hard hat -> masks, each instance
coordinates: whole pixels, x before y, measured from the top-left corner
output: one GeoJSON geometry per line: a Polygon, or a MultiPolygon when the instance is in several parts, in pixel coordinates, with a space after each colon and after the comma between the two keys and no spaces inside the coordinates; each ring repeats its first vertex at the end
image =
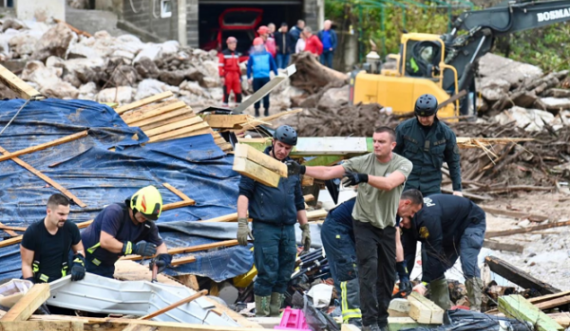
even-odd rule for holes
{"type": "Polygon", "coordinates": [[[237,39],[235,37],[231,36],[227,38],[226,43],[237,43],[237,39]]]}
{"type": "Polygon", "coordinates": [[[274,138],[283,143],[288,145],[295,146],[297,143],[297,132],[291,126],[285,125],[281,125],[283,126],[278,127],[276,131],[275,130],[274,138]]]}
{"type": "Polygon", "coordinates": [[[257,46],[265,44],[264,43],[263,39],[262,39],[259,37],[258,37],[253,40],[253,46],[257,46]]]}
{"type": "Polygon", "coordinates": [[[156,221],[160,215],[162,210],[163,204],[162,196],[156,187],[150,185],[139,190],[132,196],[130,202],[130,206],[134,213],[139,212],[146,218],[151,220],[156,221]]]}
{"type": "Polygon", "coordinates": [[[416,101],[414,111],[416,115],[421,116],[431,116],[437,113],[438,105],[438,101],[433,95],[429,94],[424,94],[419,97],[416,101]]]}
{"type": "Polygon", "coordinates": [[[259,27],[257,31],[259,35],[269,34],[269,30],[267,26],[262,25],[262,26],[259,27]]]}

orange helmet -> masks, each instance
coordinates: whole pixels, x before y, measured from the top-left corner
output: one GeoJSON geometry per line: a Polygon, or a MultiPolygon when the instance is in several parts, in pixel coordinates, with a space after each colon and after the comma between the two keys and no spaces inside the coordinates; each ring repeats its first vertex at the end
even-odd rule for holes
{"type": "Polygon", "coordinates": [[[262,39],[259,37],[258,37],[253,40],[253,46],[257,46],[265,44],[264,43],[263,39],[262,39]]]}
{"type": "Polygon", "coordinates": [[[235,37],[231,36],[227,38],[226,42],[227,44],[232,43],[237,43],[237,39],[235,37]]]}
{"type": "Polygon", "coordinates": [[[259,35],[264,35],[269,33],[269,31],[268,27],[263,25],[264,26],[260,26],[257,31],[259,35]]]}

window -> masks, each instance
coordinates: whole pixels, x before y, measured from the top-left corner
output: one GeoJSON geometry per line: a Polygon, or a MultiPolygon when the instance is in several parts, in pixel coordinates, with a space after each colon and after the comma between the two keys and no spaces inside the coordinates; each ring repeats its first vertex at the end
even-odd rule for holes
{"type": "Polygon", "coordinates": [[[172,16],[172,0],[160,0],[161,18],[167,18],[172,16]]]}

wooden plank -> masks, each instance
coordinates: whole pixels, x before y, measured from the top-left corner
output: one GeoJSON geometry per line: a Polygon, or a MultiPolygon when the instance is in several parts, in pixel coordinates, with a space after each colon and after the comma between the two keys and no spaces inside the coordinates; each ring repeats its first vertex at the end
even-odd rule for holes
{"type": "Polygon", "coordinates": [[[543,331],[552,331],[563,330],[564,328],[526,300],[525,298],[520,295],[510,295],[508,296],[501,296],[498,300],[499,306],[498,304],[499,311],[510,317],[520,320],[524,320],[529,322],[535,326],[536,330],[543,331]]]}
{"type": "Polygon", "coordinates": [[[189,201],[182,201],[168,204],[164,205],[162,211],[165,211],[173,209],[180,208],[192,205],[196,204],[195,203],[194,199],[189,201]]]}
{"type": "Polygon", "coordinates": [[[570,291],[563,291],[565,292],[560,292],[552,294],[545,295],[537,297],[526,299],[530,302],[534,304],[547,301],[565,296],[570,295],[570,291]]]}
{"type": "Polygon", "coordinates": [[[218,128],[222,129],[223,128],[230,129],[235,127],[239,127],[239,126],[255,119],[249,115],[224,115],[211,114],[203,116],[203,119],[208,123],[210,127],[214,128],[218,128]]]}
{"type": "Polygon", "coordinates": [[[88,131],[86,130],[68,136],[45,143],[38,145],[26,148],[18,151],[5,154],[0,157],[0,162],[22,155],[31,153],[42,150],[69,142],[79,139],[88,135],[88,131]]]}
{"type": "Polygon", "coordinates": [[[267,83],[261,88],[248,97],[248,98],[238,105],[233,111],[236,113],[241,113],[245,110],[251,106],[256,102],[262,99],[265,95],[269,93],[279,85],[287,80],[289,76],[295,73],[296,69],[294,65],[290,65],[286,71],[276,76],[267,83]]]}
{"type": "Polygon", "coordinates": [[[237,213],[231,213],[233,214],[229,214],[225,215],[210,219],[197,221],[198,222],[230,222],[237,221],[238,215],[237,217],[237,213]]]}
{"type": "Polygon", "coordinates": [[[29,99],[35,96],[39,96],[40,92],[36,90],[31,86],[18,77],[5,67],[0,64],[0,81],[9,88],[16,93],[23,99],[29,99]]]}
{"type": "Polygon", "coordinates": [[[157,101],[165,99],[174,95],[171,91],[166,91],[161,93],[160,93],[140,100],[117,108],[117,109],[114,110],[120,115],[121,115],[128,111],[157,101]]]}
{"type": "MultiPolygon", "coordinates": [[[[83,208],[88,206],[84,203],[77,197],[69,191],[62,186],[27,163],[17,157],[13,157],[11,160],[15,162],[21,166],[49,184],[58,190],[63,194],[73,201],[78,205],[83,208]]],[[[1,147],[0,148],[0,152],[4,155],[10,154],[8,151],[1,147]]]]}
{"type": "Polygon", "coordinates": [[[194,136],[206,134],[212,134],[212,132],[213,132],[211,128],[208,127],[203,129],[198,130],[188,133],[177,135],[167,138],[169,139],[176,139],[194,136]]]}
{"type": "Polygon", "coordinates": [[[0,224],[0,230],[4,230],[19,231],[24,231],[28,228],[24,227],[21,227],[7,226],[1,223],[0,224]]]}
{"type": "Polygon", "coordinates": [[[497,215],[501,215],[521,219],[528,219],[534,221],[544,221],[548,219],[548,216],[544,215],[534,214],[528,212],[524,212],[508,210],[504,209],[488,207],[484,206],[480,206],[485,212],[497,215]]]}
{"type": "Polygon", "coordinates": [[[328,212],[324,209],[321,209],[317,210],[307,211],[307,217],[309,220],[324,219],[328,214],[328,212]]]}
{"type": "Polygon", "coordinates": [[[175,138],[173,137],[179,138],[187,136],[191,133],[205,128],[210,128],[206,122],[202,122],[194,125],[185,127],[158,135],[150,137],[150,142],[155,142],[167,140],[175,138]]]}
{"type": "Polygon", "coordinates": [[[197,291],[201,290],[196,276],[192,274],[185,274],[183,275],[174,276],[178,282],[182,283],[183,285],[197,291]]]}
{"type": "Polygon", "coordinates": [[[134,123],[140,121],[164,114],[165,113],[173,111],[187,106],[184,102],[178,101],[171,104],[153,109],[138,115],[127,117],[124,121],[128,124],[134,123]]]}
{"type": "MultiPolygon", "coordinates": [[[[171,248],[166,252],[171,255],[188,253],[201,251],[208,250],[214,248],[225,247],[229,247],[238,245],[237,240],[228,240],[217,242],[206,244],[185,247],[171,248]]],[[[124,256],[119,259],[123,260],[140,260],[143,258],[139,255],[127,255],[129,256],[124,256]]]]}
{"type": "Polygon", "coordinates": [[[34,312],[38,308],[49,298],[50,294],[50,288],[49,284],[35,284],[0,320],[0,321],[7,322],[26,321],[34,312]]]}
{"type": "Polygon", "coordinates": [[[121,115],[121,118],[126,122],[130,119],[132,119],[144,114],[144,113],[155,110],[156,109],[161,107],[165,107],[169,105],[171,105],[180,101],[180,100],[173,98],[167,100],[158,102],[153,104],[146,105],[121,115]]]}
{"type": "Polygon", "coordinates": [[[261,183],[264,185],[272,187],[278,187],[279,182],[281,177],[277,174],[250,160],[242,158],[234,158],[233,168],[232,169],[242,175],[252,179],[261,183]]]}
{"type": "Polygon", "coordinates": [[[566,305],[570,304],[570,295],[565,296],[554,299],[538,303],[534,303],[535,306],[540,309],[543,310],[549,309],[566,305]]]}
{"type": "Polygon", "coordinates": [[[274,120],[285,116],[294,114],[302,112],[304,110],[301,108],[297,108],[292,110],[287,111],[283,111],[269,116],[258,118],[254,118],[253,121],[247,124],[242,126],[238,131],[238,133],[253,129],[255,127],[261,124],[272,126],[272,123],[268,123],[274,120]]]}
{"type": "Polygon", "coordinates": [[[208,294],[208,290],[202,290],[186,298],[180,300],[169,305],[154,312],[138,318],[140,320],[149,320],[154,317],[158,316],[164,313],[176,308],[180,306],[191,302],[196,299],[208,294]]]}
{"type": "Polygon", "coordinates": [[[513,229],[497,231],[489,231],[485,233],[485,238],[492,238],[496,237],[507,236],[517,234],[527,233],[535,231],[565,226],[570,226],[570,221],[565,221],[563,222],[556,222],[540,225],[531,226],[522,228],[513,229]]]}
{"type": "Polygon", "coordinates": [[[435,303],[416,292],[412,292],[408,297],[408,301],[410,302],[410,317],[414,318],[417,322],[421,323],[430,324],[443,324],[443,316],[445,312],[442,308],[436,305],[435,303]],[[427,317],[429,314],[429,320],[427,317]]]}
{"type": "MultiPolygon", "coordinates": [[[[14,230],[10,228],[5,226],[4,224],[0,223],[0,229],[4,230],[7,233],[11,236],[14,237],[18,236],[18,233],[14,232],[14,230]]],[[[19,230],[21,231],[25,231],[26,229],[27,228],[22,228],[25,230],[19,230]]]]}
{"type": "Polygon", "coordinates": [[[130,126],[137,126],[144,130],[149,130],[153,129],[174,123],[177,121],[184,120],[196,117],[196,115],[188,108],[182,108],[177,110],[143,121],[131,124],[130,126]]]}
{"type": "Polygon", "coordinates": [[[310,186],[314,185],[314,178],[306,175],[301,175],[301,185],[304,186],[310,186]]]}
{"type": "Polygon", "coordinates": [[[167,183],[163,183],[163,185],[173,193],[185,201],[194,201],[194,200],[190,198],[182,192],[174,187],[167,183]]]}
{"type": "Polygon", "coordinates": [[[0,321],[0,330],[5,331],[32,331],[30,330],[39,331],[84,331],[84,323],[81,321],[30,321],[8,322],[4,322],[0,321]]]}
{"type": "Polygon", "coordinates": [[[306,202],[314,201],[315,198],[313,194],[306,194],[308,195],[304,195],[304,198],[305,202],[306,202]]]}
{"type": "Polygon", "coordinates": [[[483,243],[483,247],[484,247],[495,250],[501,250],[520,253],[523,253],[524,249],[524,246],[517,244],[513,244],[501,242],[496,241],[488,239],[485,239],[483,243]]]}
{"type": "Polygon", "coordinates": [[[0,248],[1,248],[9,246],[16,244],[18,244],[22,241],[23,237],[22,235],[19,236],[7,239],[0,241],[0,248]]]}
{"type": "Polygon", "coordinates": [[[557,313],[547,314],[547,315],[563,327],[566,328],[570,326],[570,313],[568,312],[559,312],[561,313],[557,313]]]}
{"type": "Polygon", "coordinates": [[[560,292],[560,290],[542,281],[519,269],[505,261],[493,256],[487,256],[485,259],[485,264],[487,264],[492,272],[496,273],[515,284],[527,289],[535,289],[543,295],[560,292]]]}
{"type": "Polygon", "coordinates": [[[154,136],[162,134],[178,129],[187,127],[203,122],[203,120],[199,117],[194,117],[192,118],[180,121],[164,126],[153,129],[144,132],[149,136],[154,136]]]}
{"type": "Polygon", "coordinates": [[[245,144],[236,144],[234,151],[234,158],[244,158],[254,162],[262,166],[267,169],[272,171],[278,174],[282,177],[288,178],[288,170],[286,165],[282,162],[262,152],[261,152],[250,146],[245,144]]]}

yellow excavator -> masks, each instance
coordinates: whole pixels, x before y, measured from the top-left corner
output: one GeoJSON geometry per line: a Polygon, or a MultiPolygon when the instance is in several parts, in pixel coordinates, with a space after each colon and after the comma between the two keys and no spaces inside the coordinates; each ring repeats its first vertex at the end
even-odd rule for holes
{"type": "Polygon", "coordinates": [[[476,100],[475,75],[478,59],[490,51],[496,37],[516,32],[545,26],[570,20],[570,0],[544,1],[512,0],[491,8],[464,12],[455,20],[452,32],[442,35],[418,33],[406,33],[402,34],[399,54],[394,55],[396,62],[395,69],[380,69],[381,65],[378,55],[373,52],[369,55],[363,69],[352,72],[350,80],[350,99],[352,103],[378,103],[385,107],[390,108],[394,114],[401,114],[413,111],[415,100],[421,95],[427,93],[434,95],[440,104],[465,89],[465,96],[458,98],[455,102],[449,103],[438,111],[439,117],[455,117],[461,115],[473,115],[476,110],[476,100]]]}

